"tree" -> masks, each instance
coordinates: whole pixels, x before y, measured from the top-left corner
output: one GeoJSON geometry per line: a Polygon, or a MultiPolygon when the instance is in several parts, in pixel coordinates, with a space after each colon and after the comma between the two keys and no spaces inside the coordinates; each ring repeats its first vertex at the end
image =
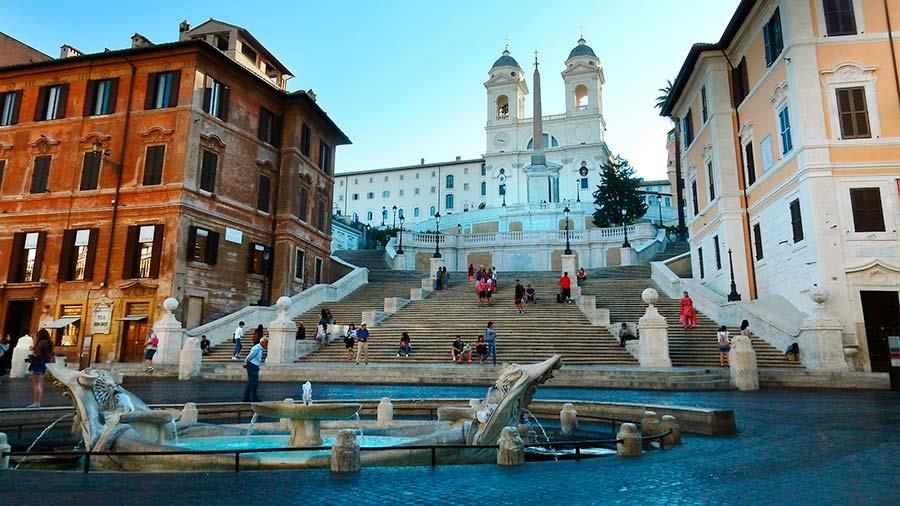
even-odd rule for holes
{"type": "Polygon", "coordinates": [[[647,209],[646,204],[638,190],[643,178],[635,177],[633,167],[623,158],[616,156],[609,159],[600,169],[601,183],[593,194],[597,207],[593,215],[593,223],[599,227],[607,227],[629,223],[643,216],[647,209]],[[625,209],[626,213],[623,220],[622,210],[625,209]]]}
{"type": "Polygon", "coordinates": [[[661,109],[665,104],[670,96],[673,84],[671,80],[667,80],[666,84],[663,88],[659,88],[660,95],[656,99],[655,108],[661,109]]]}

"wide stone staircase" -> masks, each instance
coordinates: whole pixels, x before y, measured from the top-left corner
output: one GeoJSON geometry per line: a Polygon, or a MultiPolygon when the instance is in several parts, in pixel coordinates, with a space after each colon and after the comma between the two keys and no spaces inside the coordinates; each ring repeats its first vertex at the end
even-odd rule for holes
{"type": "MultiPolygon", "coordinates": [[[[499,291],[495,294],[492,307],[478,307],[473,285],[462,272],[451,272],[450,288],[434,292],[429,299],[411,302],[372,329],[369,341],[370,362],[385,363],[450,364],[450,346],[458,333],[467,343],[474,344],[476,337],[483,334],[488,321],[493,321],[498,334],[497,345],[498,362],[528,363],[543,360],[555,353],[562,354],[564,365],[637,364],[636,360],[619,346],[606,329],[592,326],[575,304],[564,305],[555,303],[558,277],[556,273],[516,272],[500,272],[499,291]],[[514,286],[516,277],[525,285],[532,282],[536,290],[538,303],[526,305],[525,314],[519,314],[514,305],[514,286]],[[413,350],[410,358],[396,356],[400,336],[404,331],[409,333],[413,350]]],[[[336,342],[303,358],[301,362],[335,362],[348,361],[343,343],[336,342]]]]}

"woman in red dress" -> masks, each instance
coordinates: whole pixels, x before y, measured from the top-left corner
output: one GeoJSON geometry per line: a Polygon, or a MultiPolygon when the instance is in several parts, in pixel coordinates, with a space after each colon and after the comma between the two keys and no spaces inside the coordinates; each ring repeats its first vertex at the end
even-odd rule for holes
{"type": "Polygon", "coordinates": [[[679,320],[685,330],[696,327],[698,324],[698,320],[696,312],[693,306],[693,301],[689,296],[687,291],[683,291],[683,296],[680,301],[681,305],[681,310],[679,316],[679,320]]]}

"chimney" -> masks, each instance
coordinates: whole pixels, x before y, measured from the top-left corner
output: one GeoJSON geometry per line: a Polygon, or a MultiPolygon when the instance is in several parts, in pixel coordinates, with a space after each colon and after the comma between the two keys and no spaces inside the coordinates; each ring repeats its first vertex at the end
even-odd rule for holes
{"type": "Polygon", "coordinates": [[[423,158],[421,158],[420,163],[420,165],[424,165],[425,163],[425,159],[423,158]]]}
{"type": "Polygon", "coordinates": [[[461,160],[461,156],[457,155],[455,158],[456,161],[460,161],[461,160]]]}
{"type": "Polygon", "coordinates": [[[131,38],[132,43],[131,47],[136,48],[149,47],[155,45],[151,41],[139,33],[135,33],[131,38]]]}
{"type": "Polygon", "coordinates": [[[306,91],[306,93],[314,102],[317,101],[317,95],[314,91],[313,89],[310,89],[306,91]]]}
{"type": "Polygon", "coordinates": [[[190,31],[191,27],[190,23],[186,19],[180,23],[179,28],[179,33],[184,33],[190,31]]]}
{"type": "Polygon", "coordinates": [[[64,59],[79,56],[81,56],[83,53],[75,48],[67,44],[63,44],[60,49],[60,59],[64,59]]]}

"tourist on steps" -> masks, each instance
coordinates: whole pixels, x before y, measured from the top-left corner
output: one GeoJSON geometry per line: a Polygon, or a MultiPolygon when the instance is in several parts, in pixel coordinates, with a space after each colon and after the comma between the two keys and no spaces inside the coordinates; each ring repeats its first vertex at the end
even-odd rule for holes
{"type": "Polygon", "coordinates": [[[696,312],[693,306],[693,302],[687,291],[684,291],[680,302],[681,304],[681,310],[679,316],[679,320],[685,330],[695,328],[698,324],[698,320],[696,312]]]}
{"type": "Polygon", "coordinates": [[[264,335],[264,328],[262,324],[259,324],[257,328],[255,330],[254,328],[253,337],[253,345],[255,345],[259,343],[264,335]]]}
{"type": "Polygon", "coordinates": [[[519,314],[523,314],[524,312],[523,300],[526,294],[526,289],[521,284],[519,279],[516,279],[515,282],[516,283],[515,287],[514,302],[519,314]]]}
{"type": "Polygon", "coordinates": [[[442,290],[442,268],[439,267],[436,272],[435,275],[435,289],[438,290],[442,290]]]}
{"type": "Polygon", "coordinates": [[[239,360],[239,355],[241,351],[242,347],[241,341],[243,336],[243,328],[246,322],[240,321],[238,327],[234,330],[233,337],[233,341],[234,347],[233,349],[232,360],[239,360]]]}
{"type": "Polygon", "coordinates": [[[740,327],[740,334],[745,337],[750,338],[752,334],[749,328],[749,324],[748,320],[744,319],[746,320],[742,320],[740,327]]]}
{"type": "Polygon", "coordinates": [[[475,279],[475,272],[474,265],[470,264],[468,268],[468,280],[470,281],[474,281],[475,279]]]}
{"type": "Polygon", "coordinates": [[[268,345],[268,339],[264,337],[261,341],[252,347],[244,361],[243,366],[247,371],[248,382],[245,388],[243,402],[259,402],[258,390],[259,382],[259,372],[263,359],[263,351],[268,345]]]}
{"type": "Polygon", "coordinates": [[[580,267],[576,274],[576,281],[579,286],[585,281],[587,277],[585,269],[582,267],[580,267]]]}
{"type": "Polygon", "coordinates": [[[201,336],[200,345],[201,352],[202,356],[209,356],[211,353],[211,343],[205,334],[201,336]]]}
{"type": "Polygon", "coordinates": [[[568,274],[568,272],[564,272],[559,281],[560,291],[560,302],[566,303],[570,302],[571,296],[571,279],[568,274]]]}
{"type": "Polygon", "coordinates": [[[488,348],[483,336],[484,335],[479,335],[476,340],[475,348],[476,354],[477,354],[482,365],[488,354],[488,348]]]}
{"type": "Polygon", "coordinates": [[[462,339],[460,335],[457,335],[451,346],[451,362],[461,363],[467,354],[468,356],[468,361],[472,362],[472,350],[462,339]]]}
{"type": "Polygon", "coordinates": [[[37,408],[41,406],[43,390],[43,379],[46,372],[46,365],[54,359],[53,346],[49,333],[46,329],[42,329],[37,332],[35,344],[32,347],[31,355],[28,358],[30,362],[28,370],[32,375],[33,403],[27,407],[31,408],[37,408]]]}
{"type": "Polygon", "coordinates": [[[489,321],[484,335],[487,346],[487,355],[492,356],[493,365],[496,365],[496,338],[497,336],[493,321],[489,321]]]}
{"type": "Polygon", "coordinates": [[[496,283],[492,278],[488,277],[485,290],[486,292],[486,299],[489,306],[492,306],[492,296],[496,289],[496,283]]]}
{"type": "Polygon", "coordinates": [[[730,336],[725,325],[719,327],[717,334],[717,342],[720,359],[720,367],[725,367],[728,363],[728,353],[730,350],[730,336]]]}
{"type": "Polygon", "coordinates": [[[525,292],[526,296],[525,303],[536,303],[536,292],[532,284],[530,283],[526,286],[525,292]]]}
{"type": "Polygon", "coordinates": [[[355,357],[354,349],[358,331],[354,323],[350,323],[348,330],[347,336],[344,337],[344,342],[345,346],[348,356],[348,361],[352,361],[355,357]]]}
{"type": "Polygon", "coordinates": [[[295,335],[295,340],[305,340],[306,338],[306,329],[303,321],[298,321],[298,326],[297,331],[295,335]]]}
{"type": "Polygon", "coordinates": [[[158,337],[154,330],[151,329],[146,340],[144,350],[144,358],[143,362],[145,366],[145,372],[154,372],[152,365],[153,358],[158,349],[159,341],[158,337]]]}
{"type": "Polygon", "coordinates": [[[628,326],[626,322],[622,322],[620,329],[618,329],[617,335],[619,342],[619,347],[625,348],[626,341],[633,340],[637,340],[638,338],[635,334],[634,330],[628,326]]]}
{"type": "Polygon", "coordinates": [[[478,306],[482,308],[484,302],[487,297],[486,284],[483,279],[479,279],[476,283],[476,292],[478,299],[478,306]]]}
{"type": "Polygon", "coordinates": [[[407,332],[403,332],[401,336],[398,351],[396,355],[398,358],[402,354],[409,359],[411,351],[411,342],[410,337],[407,332]]]}
{"type": "Polygon", "coordinates": [[[356,356],[356,364],[359,364],[361,356],[364,356],[365,364],[368,364],[368,345],[369,331],[366,323],[362,323],[357,331],[356,356]]]}

